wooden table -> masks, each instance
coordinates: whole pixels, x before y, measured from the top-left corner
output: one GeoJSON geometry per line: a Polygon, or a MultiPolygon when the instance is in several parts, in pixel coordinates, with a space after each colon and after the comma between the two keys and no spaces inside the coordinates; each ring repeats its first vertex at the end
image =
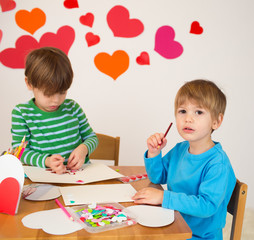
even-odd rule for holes
{"type": "MultiPolygon", "coordinates": [[[[71,240],[75,239],[112,240],[118,239],[119,240],[144,240],[157,239],[161,240],[165,239],[169,240],[174,238],[174,240],[191,238],[192,234],[190,229],[182,217],[179,212],[175,211],[175,221],[170,225],[164,227],[154,228],[145,227],[138,224],[131,226],[114,230],[111,230],[99,233],[89,233],[84,230],[82,230],[69,234],[60,236],[47,234],[42,229],[32,229],[24,227],[21,221],[23,217],[33,212],[57,208],[56,204],[54,200],[35,202],[27,200],[21,199],[19,207],[18,214],[14,216],[3,214],[0,213],[0,238],[5,240],[10,239],[12,240],[17,239],[24,239],[28,240],[37,239],[71,240]]],[[[111,168],[118,169],[121,174],[126,175],[140,174],[145,173],[145,167],[141,166],[120,166],[111,168]]],[[[147,179],[131,183],[136,190],[140,190],[144,187],[150,186],[155,187],[161,187],[158,185],[154,185],[147,179]]],[[[106,184],[121,183],[117,179],[93,183],[92,184],[106,184]]],[[[125,207],[133,205],[133,203],[120,203],[125,207]]],[[[25,184],[31,183],[30,179],[26,179],[25,184]]],[[[63,198],[59,197],[60,202],[63,204],[63,198]]]]}

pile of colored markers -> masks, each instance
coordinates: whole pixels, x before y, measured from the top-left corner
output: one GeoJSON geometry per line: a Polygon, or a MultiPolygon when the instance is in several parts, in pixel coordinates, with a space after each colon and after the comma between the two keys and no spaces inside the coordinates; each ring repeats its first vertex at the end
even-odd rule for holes
{"type": "Polygon", "coordinates": [[[5,152],[4,155],[9,154],[13,155],[19,159],[20,159],[28,143],[29,142],[25,141],[25,137],[27,136],[24,136],[20,145],[14,149],[7,149],[9,150],[5,152]]]}

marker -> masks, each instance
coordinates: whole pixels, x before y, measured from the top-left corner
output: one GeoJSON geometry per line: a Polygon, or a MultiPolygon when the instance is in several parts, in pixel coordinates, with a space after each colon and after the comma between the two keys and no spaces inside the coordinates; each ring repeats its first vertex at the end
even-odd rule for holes
{"type": "Polygon", "coordinates": [[[58,199],[55,199],[56,202],[63,211],[68,217],[71,221],[75,221],[74,220],[73,218],[63,205],[60,203],[58,199]]]}
{"type": "MultiPolygon", "coordinates": [[[[165,138],[167,135],[173,123],[171,122],[168,128],[165,133],[163,138],[165,138]]],[[[160,143],[157,147],[159,149],[161,145],[160,143]]]]}

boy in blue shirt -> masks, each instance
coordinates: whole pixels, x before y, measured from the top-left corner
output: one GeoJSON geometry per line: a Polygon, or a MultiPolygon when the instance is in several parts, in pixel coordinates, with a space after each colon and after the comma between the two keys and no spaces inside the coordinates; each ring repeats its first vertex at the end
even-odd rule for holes
{"type": "Polygon", "coordinates": [[[163,133],[156,133],[147,139],[148,150],[144,155],[146,170],[150,180],[156,184],[167,184],[168,190],[163,191],[153,188],[145,188],[136,193],[133,197],[135,203],[144,204],[162,205],[162,207],[176,210],[180,212],[192,230],[193,235],[192,239],[213,239],[219,240],[223,238],[222,233],[222,229],[225,225],[228,204],[236,182],[236,178],[229,160],[220,143],[216,142],[211,139],[211,133],[215,130],[219,128],[222,122],[226,106],[226,97],[222,92],[213,82],[204,80],[195,80],[185,83],[179,90],[175,99],[175,114],[177,130],[181,136],[185,141],[179,143],[164,156],[162,157],[161,151],[165,146],[167,142],[163,133]]]}

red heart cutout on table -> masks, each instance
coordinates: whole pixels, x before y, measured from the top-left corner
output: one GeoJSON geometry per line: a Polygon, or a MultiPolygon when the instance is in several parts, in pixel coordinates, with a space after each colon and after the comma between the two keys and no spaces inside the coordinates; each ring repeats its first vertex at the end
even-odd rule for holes
{"type": "Polygon", "coordinates": [[[16,2],[12,0],[0,0],[0,4],[1,6],[2,12],[7,12],[5,11],[13,10],[16,6],[16,2]]]}
{"type": "Polygon", "coordinates": [[[95,65],[99,71],[100,71],[111,77],[115,80],[128,69],[129,65],[129,58],[128,54],[124,51],[120,50],[116,51],[115,51],[112,56],[106,53],[100,53],[95,56],[94,61],[95,65]]]}
{"type": "Polygon", "coordinates": [[[81,24],[91,27],[93,26],[94,19],[94,15],[91,13],[87,13],[87,14],[80,17],[80,19],[79,19],[81,24]]]}
{"type": "Polygon", "coordinates": [[[46,21],[46,15],[42,10],[38,8],[35,8],[30,12],[26,10],[20,10],[16,13],[15,18],[16,22],[19,27],[32,34],[44,25],[46,21]]]}
{"type": "Polygon", "coordinates": [[[191,26],[190,33],[197,34],[202,34],[203,32],[203,28],[201,27],[199,22],[197,21],[193,21],[195,22],[192,22],[191,26]]]}
{"type": "Polygon", "coordinates": [[[143,32],[144,28],[143,24],[140,20],[136,19],[130,19],[129,16],[129,12],[125,7],[121,6],[115,6],[109,11],[107,15],[107,19],[108,25],[112,31],[115,37],[121,37],[130,38],[135,37],[139,35],[143,32]]]}
{"type": "Polygon", "coordinates": [[[15,46],[15,48],[8,48],[3,50],[0,54],[0,60],[2,64],[8,67],[15,68],[25,68],[25,57],[31,50],[43,47],[49,46],[58,48],[65,52],[68,56],[68,52],[74,40],[75,36],[75,32],[71,27],[67,26],[63,26],[58,30],[56,34],[52,33],[45,33],[41,38],[39,42],[31,36],[24,35],[17,39],[15,46]]]}
{"type": "Polygon", "coordinates": [[[101,38],[97,35],[95,35],[91,32],[88,32],[85,37],[88,45],[88,47],[95,45],[98,43],[99,43],[100,39],[101,38]]]}
{"type": "Polygon", "coordinates": [[[141,65],[150,65],[150,63],[149,54],[146,52],[141,52],[140,57],[139,55],[136,59],[136,62],[141,65]]]}
{"type": "Polygon", "coordinates": [[[64,6],[69,9],[76,8],[78,8],[79,7],[78,2],[77,0],[65,0],[64,2],[64,6]]]}
{"type": "Polygon", "coordinates": [[[10,178],[5,178],[0,184],[0,212],[12,215],[15,215],[16,210],[19,199],[20,193],[20,188],[19,183],[15,178],[9,177],[10,178]]]}
{"type": "Polygon", "coordinates": [[[157,30],[155,38],[155,51],[159,53],[162,56],[168,59],[173,59],[178,57],[183,53],[183,49],[182,45],[178,42],[174,40],[175,36],[175,33],[173,28],[169,26],[162,26],[157,30]]]}

